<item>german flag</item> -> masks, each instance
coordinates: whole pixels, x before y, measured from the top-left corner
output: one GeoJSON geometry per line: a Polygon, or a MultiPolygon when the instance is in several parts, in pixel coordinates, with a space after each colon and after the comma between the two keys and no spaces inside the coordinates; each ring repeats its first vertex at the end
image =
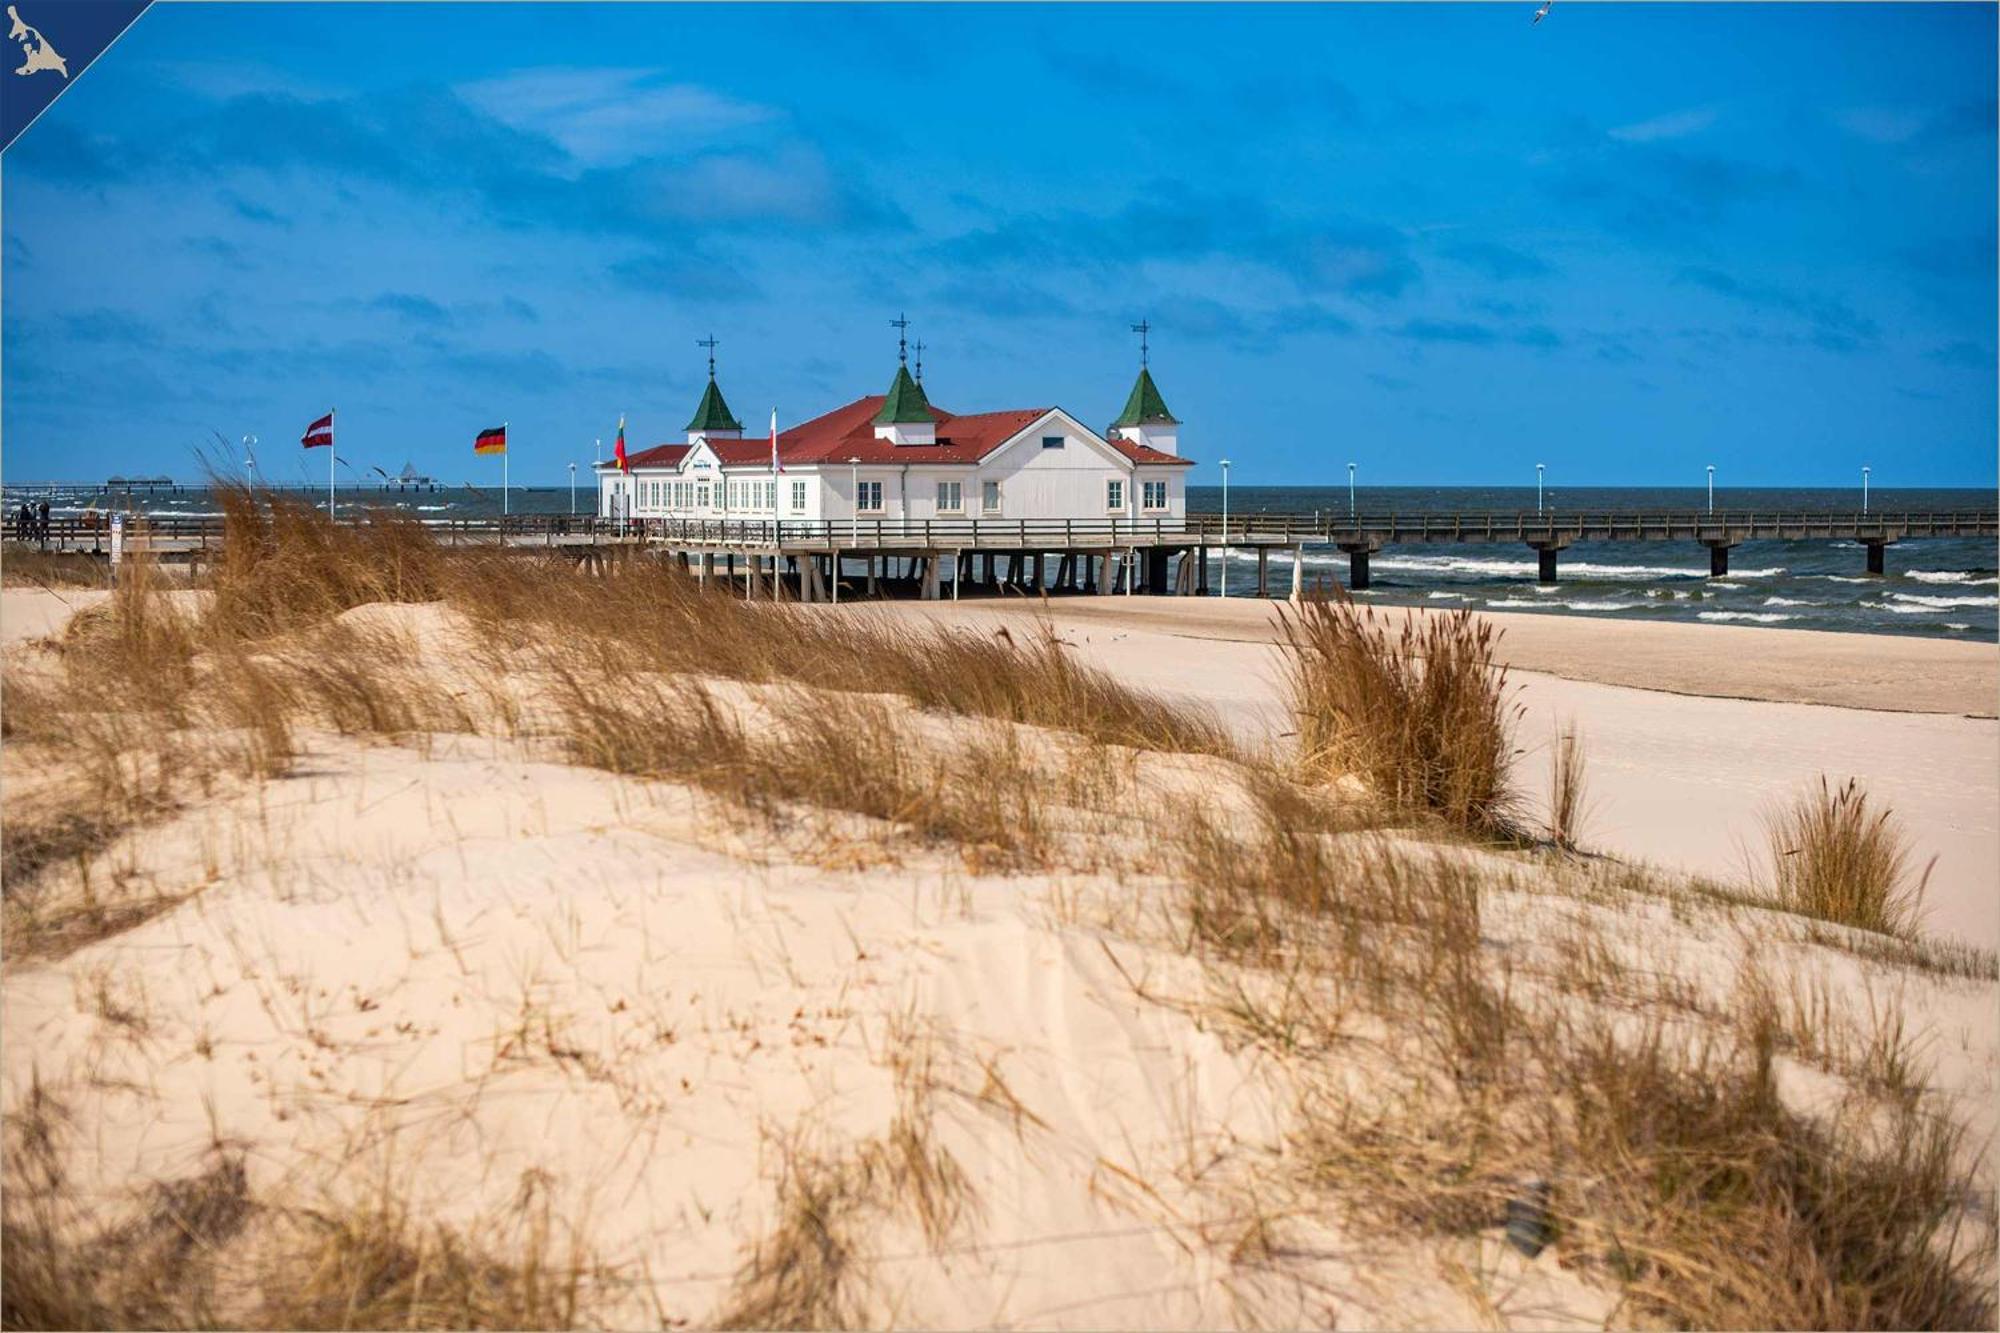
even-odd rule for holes
{"type": "Polygon", "coordinates": [[[480,432],[475,439],[474,452],[480,455],[504,454],[506,450],[506,427],[503,423],[501,427],[488,429],[480,432]]]}

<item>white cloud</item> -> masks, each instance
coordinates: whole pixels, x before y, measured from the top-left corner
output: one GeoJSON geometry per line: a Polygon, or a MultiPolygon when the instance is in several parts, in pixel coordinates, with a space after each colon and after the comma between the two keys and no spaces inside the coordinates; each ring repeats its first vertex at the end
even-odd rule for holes
{"type": "Polygon", "coordinates": [[[776,109],[740,101],[695,85],[666,82],[658,70],[624,68],[542,68],[525,70],[463,85],[457,90],[470,102],[511,127],[548,136],[586,166],[609,166],[662,151],[684,151],[702,146],[729,132],[777,119],[776,109]]]}
{"type": "Polygon", "coordinates": [[[1609,137],[1625,142],[1645,143],[1683,138],[1708,128],[1718,117],[1714,107],[1699,107],[1660,115],[1634,124],[1613,128],[1608,131],[1609,137]]]}

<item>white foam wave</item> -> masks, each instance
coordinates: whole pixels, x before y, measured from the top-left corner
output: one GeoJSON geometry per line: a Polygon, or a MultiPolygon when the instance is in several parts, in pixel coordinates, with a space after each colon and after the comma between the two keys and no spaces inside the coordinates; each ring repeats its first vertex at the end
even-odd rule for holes
{"type": "Polygon", "coordinates": [[[1496,599],[1486,601],[1483,605],[1488,609],[1540,609],[1546,607],[1547,603],[1529,599],[1496,599]]]}
{"type": "Polygon", "coordinates": [[[1969,631],[1971,628],[1970,624],[1954,622],[1946,622],[1943,627],[1947,630],[1962,632],[1969,631]]]}
{"type": "Polygon", "coordinates": [[[1707,586],[1711,588],[1730,590],[1741,590],[1744,585],[1738,583],[1721,580],[1711,580],[1707,586]]]}
{"type": "Polygon", "coordinates": [[[1907,577],[1915,581],[1930,584],[1953,584],[1975,586],[1987,586],[2000,584],[2000,576],[1982,575],[1968,571],[1932,571],[1915,570],[1907,572],[1907,577]]]}
{"type": "Polygon", "coordinates": [[[1774,624],[1794,620],[1798,617],[1781,613],[1740,612],[1736,611],[1705,611],[1698,613],[1698,619],[1709,621],[1744,621],[1762,624],[1774,624]]]}
{"type": "Polygon", "coordinates": [[[1433,590],[1427,593],[1427,597],[1431,599],[1438,599],[1467,600],[1467,595],[1456,592],[1440,590],[1433,590]]]}
{"type": "Polygon", "coordinates": [[[1764,599],[1762,605],[1769,606],[1804,607],[1826,605],[1822,602],[1808,599],[1803,600],[1786,598],[1781,596],[1771,596],[1764,599]]]}
{"type": "Polygon", "coordinates": [[[1888,595],[1892,602],[1912,604],[1938,609],[1962,606],[1993,607],[2000,606],[2000,596],[1934,596],[1893,592],[1888,595]]]}
{"type": "Polygon", "coordinates": [[[1568,609],[1583,611],[1619,611],[1640,607],[1643,603],[1608,600],[1577,600],[1560,603],[1568,609]]]}

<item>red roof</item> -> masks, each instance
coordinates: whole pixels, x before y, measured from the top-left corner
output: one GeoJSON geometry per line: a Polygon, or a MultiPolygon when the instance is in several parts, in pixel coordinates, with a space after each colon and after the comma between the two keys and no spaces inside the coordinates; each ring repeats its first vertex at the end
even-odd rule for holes
{"type": "MultiPolygon", "coordinates": [[[[975,464],[1052,409],[1039,408],[959,415],[934,407],[936,444],[903,446],[874,436],[874,419],[885,401],[882,395],[869,395],[779,433],[779,455],[785,465],[840,464],[853,459],[869,465],[913,463],[975,464]]],[[[753,467],[768,464],[771,444],[765,435],[739,439],[708,439],[707,443],[724,467],[753,467]]],[[[1107,442],[1132,462],[1146,464],[1189,465],[1192,461],[1114,437],[1107,442]]],[[[628,456],[631,467],[677,467],[691,445],[665,444],[628,456]]]]}

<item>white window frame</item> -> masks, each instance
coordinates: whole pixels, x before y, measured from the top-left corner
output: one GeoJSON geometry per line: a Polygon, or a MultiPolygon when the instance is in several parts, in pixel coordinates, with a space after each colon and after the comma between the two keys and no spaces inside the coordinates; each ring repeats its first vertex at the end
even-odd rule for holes
{"type": "Polygon", "coordinates": [[[1066,447],[1066,437],[1062,435],[1043,435],[1040,440],[1041,450],[1060,450],[1066,447]]]}
{"type": "Polygon", "coordinates": [[[1113,478],[1106,481],[1106,511],[1112,513],[1123,513],[1125,509],[1125,480],[1121,478],[1113,478]]]}
{"type": "Polygon", "coordinates": [[[878,514],[884,512],[883,489],[881,480],[864,479],[857,482],[857,491],[855,499],[856,512],[878,514]]]}
{"type": "Polygon", "coordinates": [[[808,498],[807,483],[803,480],[793,480],[791,484],[791,509],[794,514],[803,514],[807,507],[808,498]]]}
{"type": "Polygon", "coordinates": [[[1001,512],[1003,499],[999,481],[988,480],[981,483],[981,513],[994,514],[1001,512]]]}
{"type": "Polygon", "coordinates": [[[936,483],[937,489],[937,509],[939,513],[962,514],[964,510],[963,491],[962,482],[954,480],[941,480],[936,483]]]}
{"type": "Polygon", "coordinates": [[[1151,513],[1164,511],[1170,508],[1170,492],[1169,483],[1165,480],[1147,480],[1142,483],[1142,510],[1151,513]],[[1157,486],[1159,499],[1156,503],[1151,499],[1157,486]]]}

